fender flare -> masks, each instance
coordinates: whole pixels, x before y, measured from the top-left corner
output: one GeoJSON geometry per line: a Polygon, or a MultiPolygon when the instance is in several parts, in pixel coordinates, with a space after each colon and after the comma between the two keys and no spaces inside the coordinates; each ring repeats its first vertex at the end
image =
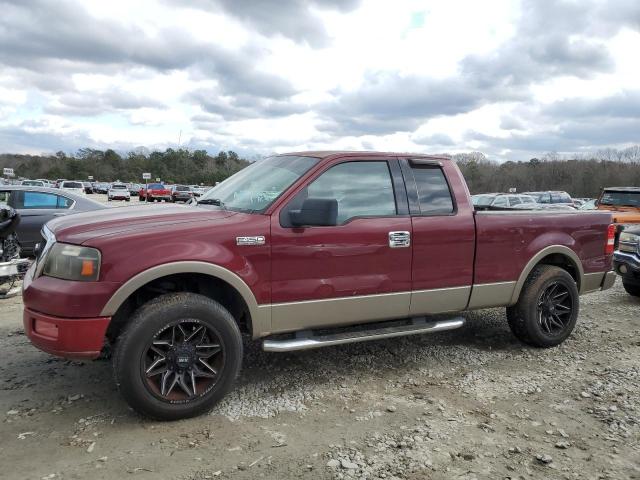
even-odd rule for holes
{"type": "Polygon", "coordinates": [[[530,259],[521,273],[516,283],[511,299],[510,305],[514,305],[517,302],[525,282],[531,272],[540,262],[543,258],[553,254],[559,254],[568,258],[576,269],[578,289],[581,291],[584,277],[584,271],[582,263],[579,257],[571,248],[561,245],[551,245],[541,250],[530,259]]]}
{"type": "Polygon", "coordinates": [[[171,275],[183,273],[198,273],[217,278],[231,285],[243,298],[249,310],[254,334],[262,334],[269,331],[271,326],[271,312],[270,305],[259,305],[252,291],[242,278],[233,272],[221,266],[201,261],[178,261],[152,267],[137,274],[128,280],[113,294],[100,313],[101,316],[109,317],[113,316],[124,302],[137,290],[155,279],[171,275]]]}

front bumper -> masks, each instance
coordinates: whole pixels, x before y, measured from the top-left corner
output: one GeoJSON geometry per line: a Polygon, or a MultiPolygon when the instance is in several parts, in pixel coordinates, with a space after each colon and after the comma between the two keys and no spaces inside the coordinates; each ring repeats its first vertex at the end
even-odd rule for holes
{"type": "Polygon", "coordinates": [[[111,318],[107,317],[87,318],[61,318],[44,314],[25,308],[23,314],[23,322],[26,335],[36,347],[48,353],[66,358],[81,359],[94,359],[98,357],[103,347],[105,334],[111,318]]]}
{"type": "Polygon", "coordinates": [[[130,198],[130,196],[128,195],[110,195],[109,198],[111,198],[113,200],[126,200],[130,198]]]}
{"type": "Polygon", "coordinates": [[[613,264],[615,272],[621,276],[626,280],[631,282],[640,284],[640,257],[636,254],[617,251],[614,254],[613,264]]]}

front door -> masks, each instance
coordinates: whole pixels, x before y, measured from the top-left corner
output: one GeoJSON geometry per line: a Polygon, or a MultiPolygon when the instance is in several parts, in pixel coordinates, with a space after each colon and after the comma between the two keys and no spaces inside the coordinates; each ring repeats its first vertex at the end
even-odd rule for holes
{"type": "Polygon", "coordinates": [[[307,183],[280,209],[272,217],[272,331],[280,332],[408,316],[411,285],[411,248],[408,241],[411,233],[411,224],[397,160],[363,159],[343,159],[338,163],[331,164],[307,183]],[[298,209],[306,198],[337,199],[338,210],[336,226],[292,227],[289,219],[289,211],[298,209]]]}

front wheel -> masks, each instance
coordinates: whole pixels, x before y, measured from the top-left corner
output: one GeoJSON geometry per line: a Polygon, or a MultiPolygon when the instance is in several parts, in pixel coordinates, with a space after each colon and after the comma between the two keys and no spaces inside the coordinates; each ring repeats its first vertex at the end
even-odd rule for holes
{"type": "Polygon", "coordinates": [[[633,296],[640,297],[640,284],[628,282],[623,279],[622,283],[625,290],[628,294],[633,296]]]}
{"type": "Polygon", "coordinates": [[[559,345],[571,334],[576,324],[579,311],[579,295],[575,281],[568,272],[556,266],[540,265],[533,270],[525,282],[516,305],[507,308],[507,315],[509,326],[516,337],[523,342],[532,346],[545,348],[559,345]]]}
{"type": "Polygon", "coordinates": [[[143,305],[134,315],[130,323],[119,337],[113,359],[114,374],[118,388],[129,405],[138,412],[149,417],[161,420],[174,420],[196,416],[210,410],[231,388],[241,368],[243,347],[239,329],[233,316],[219,303],[202,295],[190,293],[175,293],[160,296],[143,305]]]}

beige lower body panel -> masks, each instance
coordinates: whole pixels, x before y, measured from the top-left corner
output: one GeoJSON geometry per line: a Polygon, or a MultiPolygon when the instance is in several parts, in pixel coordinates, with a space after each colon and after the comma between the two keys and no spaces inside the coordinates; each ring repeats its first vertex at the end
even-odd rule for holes
{"type": "MultiPolygon", "coordinates": [[[[510,305],[517,281],[496,283],[406,292],[348,297],[275,304],[260,307],[266,325],[268,312],[271,316],[271,328],[253,332],[255,337],[316,328],[332,327],[402,318],[462,311],[466,309],[476,309],[510,305]]],[[[603,279],[601,273],[598,287],[603,279]]]]}
{"type": "Polygon", "coordinates": [[[580,294],[583,294],[595,291],[602,289],[601,288],[607,272],[598,272],[585,274],[584,275],[581,283],[580,294]]]}
{"type": "Polygon", "coordinates": [[[474,285],[472,290],[471,297],[469,300],[468,309],[477,309],[501,306],[509,305],[517,282],[515,281],[508,282],[504,282],[474,285]]]}
{"type": "Polygon", "coordinates": [[[272,333],[281,333],[300,330],[352,324],[407,317],[409,312],[410,292],[395,293],[348,297],[275,304],[271,304],[272,326],[272,333]]]}
{"type": "Polygon", "coordinates": [[[471,290],[471,286],[456,287],[417,291],[413,291],[411,295],[410,310],[410,316],[436,314],[450,312],[458,312],[464,310],[467,304],[471,290]]]}

